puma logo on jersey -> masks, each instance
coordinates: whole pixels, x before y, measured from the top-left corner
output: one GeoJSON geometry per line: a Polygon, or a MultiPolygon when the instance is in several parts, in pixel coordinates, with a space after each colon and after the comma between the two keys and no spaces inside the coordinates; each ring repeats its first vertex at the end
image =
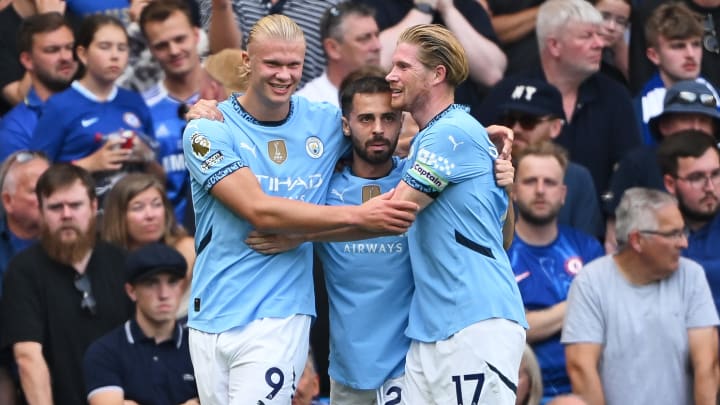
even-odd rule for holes
{"type": "Polygon", "coordinates": [[[251,152],[253,156],[253,157],[257,158],[256,152],[256,148],[253,144],[253,146],[251,146],[244,142],[241,142],[240,144],[240,148],[243,149],[245,149],[251,152]]]}
{"type": "Polygon", "coordinates": [[[336,189],[333,188],[331,191],[331,195],[333,195],[337,196],[340,200],[340,201],[344,203],[344,193],[348,190],[344,190],[341,192],[336,189]]]}
{"type": "Polygon", "coordinates": [[[464,143],[463,141],[459,142],[456,141],[454,137],[455,136],[450,135],[449,137],[448,135],[448,139],[453,145],[453,151],[455,151],[458,146],[464,143]]]}

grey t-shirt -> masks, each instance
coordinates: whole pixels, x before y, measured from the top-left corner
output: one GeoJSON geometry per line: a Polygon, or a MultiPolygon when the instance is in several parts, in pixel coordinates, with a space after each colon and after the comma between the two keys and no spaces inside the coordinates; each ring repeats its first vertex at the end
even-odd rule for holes
{"type": "Polygon", "coordinates": [[[622,404],[692,404],[692,380],[687,329],[717,325],[719,320],[702,267],[692,260],[681,258],[679,269],[669,277],[656,283],[640,286],[629,283],[620,272],[610,254],[586,265],[573,282],[569,292],[567,310],[561,340],[562,344],[579,343],[597,343],[603,346],[598,368],[607,405],[622,404]]]}

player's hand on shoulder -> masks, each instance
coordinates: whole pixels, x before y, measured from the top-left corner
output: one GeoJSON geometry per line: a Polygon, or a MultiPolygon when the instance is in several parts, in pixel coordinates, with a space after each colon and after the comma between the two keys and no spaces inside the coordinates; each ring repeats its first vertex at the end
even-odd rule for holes
{"type": "Polygon", "coordinates": [[[217,101],[213,100],[199,99],[195,104],[191,106],[187,113],[186,112],[185,119],[188,121],[195,119],[203,118],[212,120],[217,121],[224,121],[223,115],[220,111],[217,106],[217,101]]]}
{"type": "Polygon", "coordinates": [[[514,134],[512,129],[498,125],[491,125],[486,128],[489,138],[496,148],[498,152],[498,158],[503,159],[511,159],[512,144],[514,139],[514,134]]]}
{"type": "Polygon", "coordinates": [[[396,200],[392,200],[394,190],[392,190],[369,200],[358,207],[360,218],[359,226],[363,229],[370,232],[381,233],[400,234],[406,232],[415,220],[416,214],[419,208],[416,203],[408,201],[396,200]]]}

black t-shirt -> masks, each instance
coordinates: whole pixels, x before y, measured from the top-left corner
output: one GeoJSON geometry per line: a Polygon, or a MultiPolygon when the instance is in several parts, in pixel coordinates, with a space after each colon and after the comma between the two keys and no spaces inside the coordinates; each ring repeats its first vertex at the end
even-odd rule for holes
{"type": "MultiPolygon", "coordinates": [[[[24,74],[24,69],[19,61],[19,52],[17,46],[17,39],[19,29],[22,19],[16,12],[12,6],[8,6],[4,10],[0,11],[0,89],[4,88],[8,84],[21,79],[24,74]]],[[[13,107],[4,97],[0,97],[0,115],[3,115],[13,107]]]]}
{"type": "MultiPolygon", "coordinates": [[[[511,43],[503,44],[502,48],[508,59],[507,68],[505,74],[506,76],[522,72],[530,68],[540,65],[539,50],[534,27],[527,35],[511,43]]],[[[513,14],[542,4],[544,0],[488,0],[488,4],[494,16],[513,14]]]]}
{"type": "Polygon", "coordinates": [[[87,405],[83,380],[82,365],[84,352],[91,343],[123,322],[131,316],[132,305],[124,290],[125,274],[125,254],[123,250],[103,242],[98,242],[87,266],[86,273],[90,280],[97,310],[95,315],[80,307],[83,294],[75,288],[74,281],[76,273],[73,268],[50,259],[40,245],[36,244],[14,257],[9,264],[4,282],[1,307],[2,319],[1,347],[8,347],[18,342],[37,342],[42,345],[44,357],[50,373],[54,403],[66,405],[87,405]]]}

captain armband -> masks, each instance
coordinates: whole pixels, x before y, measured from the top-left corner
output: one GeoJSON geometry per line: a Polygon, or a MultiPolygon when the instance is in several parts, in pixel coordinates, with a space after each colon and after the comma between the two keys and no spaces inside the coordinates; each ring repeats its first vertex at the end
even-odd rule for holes
{"type": "Polygon", "coordinates": [[[424,193],[434,199],[446,188],[449,183],[449,181],[443,177],[431,167],[418,161],[415,161],[410,169],[405,174],[403,177],[403,181],[404,181],[413,188],[424,193]]]}

